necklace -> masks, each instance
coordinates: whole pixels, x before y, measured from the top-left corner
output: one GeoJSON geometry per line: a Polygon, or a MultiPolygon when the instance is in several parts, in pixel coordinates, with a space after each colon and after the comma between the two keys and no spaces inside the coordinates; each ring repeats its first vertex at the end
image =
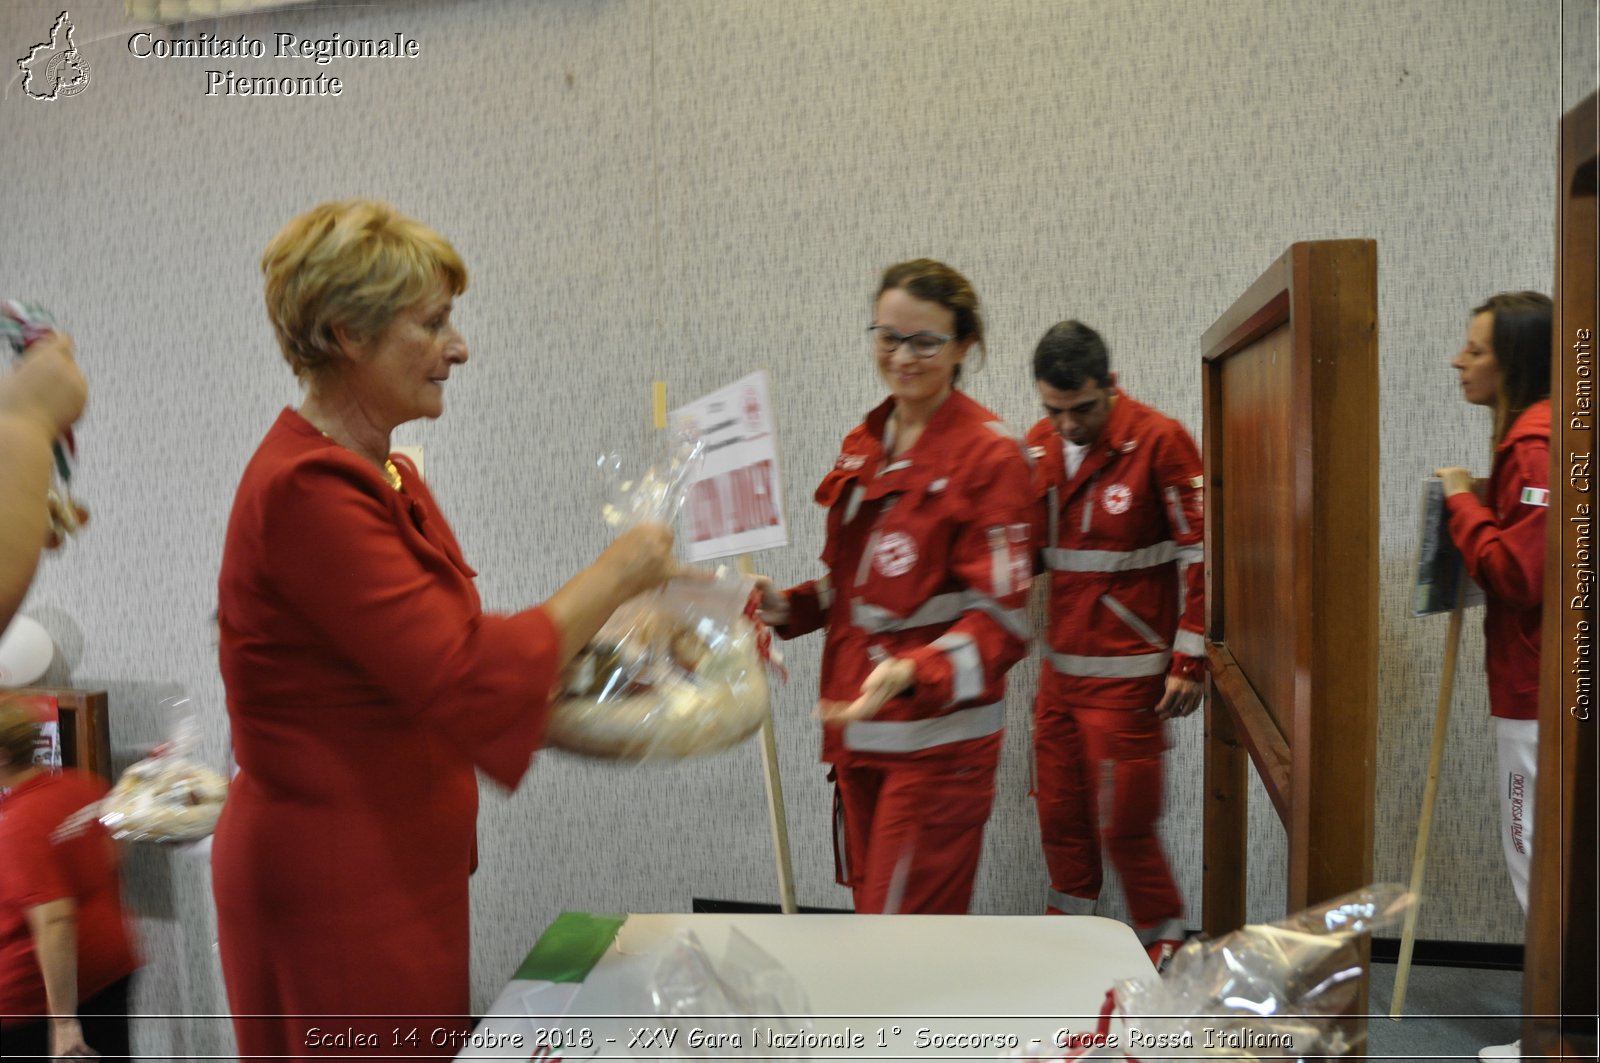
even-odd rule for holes
{"type": "MultiPolygon", "coordinates": [[[[390,487],[397,492],[402,491],[402,479],[398,469],[391,459],[385,458],[382,468],[390,487]]],[[[329,440],[337,445],[343,446],[339,441],[313,423],[301,413],[302,417],[324,438],[329,440]]]]}

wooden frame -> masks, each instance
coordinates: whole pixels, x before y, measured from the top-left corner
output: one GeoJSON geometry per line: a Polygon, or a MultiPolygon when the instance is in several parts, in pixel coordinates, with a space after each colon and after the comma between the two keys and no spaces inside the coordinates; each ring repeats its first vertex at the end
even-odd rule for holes
{"type": "Polygon", "coordinates": [[[1376,244],[1368,239],[1294,243],[1203,335],[1208,655],[1206,717],[1203,928],[1215,936],[1245,923],[1247,754],[1253,762],[1288,835],[1288,913],[1368,885],[1372,876],[1376,759],[1378,607],[1378,420],[1376,244]]]}
{"type": "Polygon", "coordinates": [[[1595,1055],[1597,979],[1596,857],[1597,747],[1600,713],[1595,706],[1594,557],[1595,360],[1597,317],[1597,158],[1600,154],[1600,114],[1593,94],[1566,115],[1560,125],[1557,212],[1556,308],[1553,340],[1550,504],[1543,620],[1538,774],[1535,790],[1535,821],[1524,971],[1522,1040],[1525,1059],[1595,1055]],[[1579,554],[1581,535],[1588,554],[1579,554]]]}
{"type": "Polygon", "coordinates": [[[21,695],[44,695],[56,698],[59,722],[61,749],[64,766],[77,768],[100,776],[108,782],[114,782],[110,752],[110,728],[108,714],[108,698],[106,692],[58,688],[22,688],[6,692],[21,695]]]}

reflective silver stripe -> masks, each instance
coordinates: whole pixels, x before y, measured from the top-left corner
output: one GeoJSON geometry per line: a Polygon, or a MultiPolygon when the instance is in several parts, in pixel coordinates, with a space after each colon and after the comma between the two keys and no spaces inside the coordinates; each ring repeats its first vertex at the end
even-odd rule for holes
{"type": "Polygon", "coordinates": [[[855,580],[855,585],[860,587],[865,581],[882,532],[876,527],[869,537],[865,548],[862,554],[855,580]]]}
{"type": "Polygon", "coordinates": [[[863,485],[857,483],[853,488],[844,513],[843,522],[847,524],[853,522],[859,510],[865,489],[863,485]]]}
{"type": "Polygon", "coordinates": [[[988,537],[991,554],[991,590],[996,597],[1004,597],[1011,593],[1009,554],[1006,529],[1003,525],[989,527],[988,537]]]}
{"type": "Polygon", "coordinates": [[[820,610],[825,613],[830,610],[833,602],[834,593],[831,581],[831,574],[826,574],[814,582],[814,587],[818,600],[820,610]]]}
{"type": "Polygon", "coordinates": [[[883,607],[857,599],[851,602],[851,622],[867,634],[880,634],[951,622],[970,610],[980,611],[990,616],[1013,636],[1026,641],[1032,636],[1026,609],[1007,610],[993,599],[969,590],[938,595],[928,600],[908,617],[901,617],[883,607]]]}
{"type": "Polygon", "coordinates": [[[1203,562],[1204,556],[1204,547],[1202,542],[1193,544],[1176,546],[1174,551],[1175,557],[1180,564],[1197,563],[1203,562]]]}
{"type": "Polygon", "coordinates": [[[857,599],[851,601],[851,619],[855,626],[870,634],[877,634],[955,621],[967,607],[965,592],[951,592],[932,597],[926,601],[910,616],[901,617],[883,607],[857,599]]]}
{"type": "Polygon", "coordinates": [[[1174,651],[1192,657],[1202,657],[1206,655],[1205,641],[1202,635],[1192,631],[1180,629],[1177,633],[1173,646],[1174,651]]]}
{"type": "Polygon", "coordinates": [[[1126,624],[1154,647],[1164,650],[1168,648],[1166,642],[1147,624],[1130,609],[1113,596],[1108,593],[1102,595],[1100,600],[1126,624]]]}
{"type": "Polygon", "coordinates": [[[1082,511],[1081,531],[1086,532],[1090,530],[1091,519],[1094,507],[1094,492],[1100,473],[1096,473],[1091,477],[1086,494],[1085,504],[1082,511]]]}
{"type": "Polygon", "coordinates": [[[972,636],[964,633],[951,633],[940,637],[930,644],[932,648],[941,650],[950,662],[953,674],[952,684],[953,690],[950,704],[956,704],[973,699],[982,693],[984,685],[983,661],[972,636]]]}
{"type": "Polygon", "coordinates": [[[889,653],[885,648],[877,645],[869,645],[867,649],[867,654],[870,660],[875,664],[880,664],[889,659],[889,653]]]}
{"type": "Polygon", "coordinates": [[[903,470],[912,466],[912,462],[906,458],[901,460],[894,462],[884,467],[880,472],[885,473],[903,470]]]}
{"type": "Polygon", "coordinates": [[[1097,907],[1097,898],[1084,898],[1078,897],[1058,891],[1052,888],[1047,891],[1047,906],[1067,915],[1078,916],[1094,915],[1097,907]]]}
{"type": "Polygon", "coordinates": [[[955,742],[985,737],[999,732],[1004,728],[1004,702],[960,710],[947,715],[912,721],[855,721],[846,725],[843,736],[844,745],[849,749],[866,752],[907,753],[955,742]]]}
{"type": "Polygon", "coordinates": [[[1173,525],[1180,534],[1188,534],[1190,527],[1185,516],[1181,500],[1177,488],[1168,486],[1165,490],[1173,525]]]}
{"type": "Polygon", "coordinates": [[[1163,651],[1158,653],[1124,656],[1096,657],[1051,653],[1049,658],[1052,668],[1060,675],[1095,678],[1136,678],[1166,674],[1170,663],[1170,652],[1163,651]]]}
{"type": "Polygon", "coordinates": [[[1098,572],[1105,573],[1140,570],[1172,562],[1181,552],[1173,541],[1168,540],[1151,546],[1129,551],[1095,550],[1078,550],[1055,548],[1043,550],[1046,566],[1056,571],[1075,572],[1098,572]]]}
{"type": "Polygon", "coordinates": [[[1141,944],[1147,947],[1159,941],[1167,941],[1182,942],[1185,938],[1185,931],[1181,919],[1173,918],[1164,921],[1152,927],[1141,929],[1134,929],[1141,944]]]}

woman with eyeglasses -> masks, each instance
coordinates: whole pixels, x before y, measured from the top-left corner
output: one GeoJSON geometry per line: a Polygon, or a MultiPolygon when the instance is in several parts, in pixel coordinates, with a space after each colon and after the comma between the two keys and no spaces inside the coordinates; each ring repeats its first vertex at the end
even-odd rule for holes
{"type": "MultiPolygon", "coordinates": [[[[1474,309],[1462,348],[1452,362],[1464,400],[1493,410],[1493,465],[1487,485],[1480,488],[1465,467],[1439,468],[1434,474],[1443,480],[1451,537],[1463,555],[1467,571],[1485,592],[1485,656],[1491,714],[1495,719],[1497,743],[1497,790],[1501,809],[1503,850],[1517,900],[1526,914],[1534,822],[1534,797],[1538,750],[1538,704],[1543,594],[1550,473],[1552,301],[1540,292],[1499,293],[1474,309]]],[[[1519,1059],[1520,1042],[1481,1049],[1480,1059],[1519,1059]]]]}
{"type": "Polygon", "coordinates": [[[818,714],[823,726],[822,759],[833,767],[837,880],[852,889],[857,913],[964,913],[969,906],[994,789],[1004,718],[1005,673],[1026,654],[1029,634],[1025,603],[1031,579],[1028,464],[1018,441],[997,416],[957,390],[964,362],[984,338],[978,297],[968,279],[940,262],[920,258],[888,267],[877,290],[868,335],[871,360],[890,394],[844,440],[840,454],[814,496],[828,512],[823,576],[783,591],[765,586],[763,616],[786,638],[826,630],[818,714]]]}

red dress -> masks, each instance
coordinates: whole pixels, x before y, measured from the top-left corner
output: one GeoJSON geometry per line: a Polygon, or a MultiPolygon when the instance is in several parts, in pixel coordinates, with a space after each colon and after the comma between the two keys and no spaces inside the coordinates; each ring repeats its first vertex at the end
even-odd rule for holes
{"type": "Polygon", "coordinates": [[[435,1030],[466,1031],[470,1009],[468,876],[476,861],[477,768],[508,789],[518,783],[543,735],[560,642],[559,632],[540,608],[506,616],[484,614],[459,546],[414,468],[400,460],[404,490],[395,491],[378,469],[324,437],[293,410],[283,411],[246,469],[231,513],[219,584],[221,666],[239,768],[214,839],[213,868],[221,957],[241,1058],[452,1055],[428,1043],[435,1030]],[[349,1018],[364,1015],[444,1018],[349,1018]]]}

